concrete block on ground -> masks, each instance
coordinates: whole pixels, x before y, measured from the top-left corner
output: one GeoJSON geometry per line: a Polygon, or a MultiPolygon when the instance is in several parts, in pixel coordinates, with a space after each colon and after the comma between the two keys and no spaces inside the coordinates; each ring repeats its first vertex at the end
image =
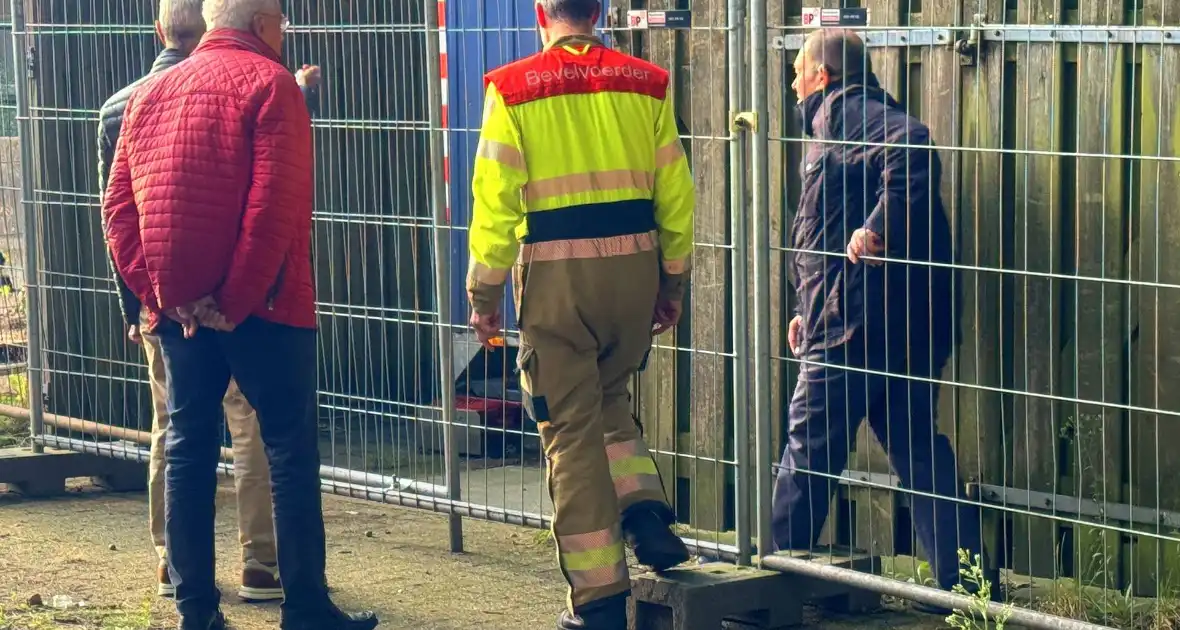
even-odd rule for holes
{"type": "Polygon", "coordinates": [[[742,623],[737,627],[776,629],[800,624],[802,620],[802,599],[791,596],[799,587],[798,577],[775,572],[721,563],[710,564],[679,568],[662,573],[645,573],[632,578],[631,616],[631,630],[720,630],[727,621],[742,623]]]}
{"type": "Polygon", "coordinates": [[[95,485],[116,491],[143,491],[147,486],[147,464],[55,449],[47,449],[38,455],[26,448],[0,449],[0,484],[5,484],[18,493],[30,498],[44,498],[65,494],[65,480],[75,478],[90,478],[95,485]]]}

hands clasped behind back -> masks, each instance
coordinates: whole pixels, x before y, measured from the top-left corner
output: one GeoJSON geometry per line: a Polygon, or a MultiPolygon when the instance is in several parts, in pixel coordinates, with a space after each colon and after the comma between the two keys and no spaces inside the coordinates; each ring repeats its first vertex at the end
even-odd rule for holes
{"type": "Polygon", "coordinates": [[[211,295],[185,306],[167,309],[164,314],[170,319],[182,325],[186,338],[192,338],[200,327],[204,327],[221,332],[232,332],[235,326],[222,315],[215,300],[211,295]]]}

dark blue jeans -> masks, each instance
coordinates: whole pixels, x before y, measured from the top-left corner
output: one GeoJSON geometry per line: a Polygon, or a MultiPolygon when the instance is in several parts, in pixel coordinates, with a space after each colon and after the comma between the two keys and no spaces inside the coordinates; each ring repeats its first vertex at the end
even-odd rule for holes
{"type": "Polygon", "coordinates": [[[935,495],[954,499],[962,497],[955,456],[950,440],[936,428],[937,385],[920,379],[938,379],[949,353],[932,351],[928,348],[895,348],[892,359],[881,349],[869,349],[856,337],[850,342],[834,349],[805,351],[796,390],[790,403],[788,439],[777,478],[773,507],[773,530],[777,549],[807,550],[815,545],[828,516],[830,503],[839,482],[829,476],[843,473],[861,422],[867,417],[870,427],[886,451],[903,487],[926,495],[911,495],[910,505],[917,538],[930,561],[933,576],[944,589],[959,582],[958,548],[966,549],[972,557],[983,552],[978,507],[928,496],[935,495]]]}
{"type": "Polygon", "coordinates": [[[158,329],[168,380],[170,424],[166,440],[165,539],[171,579],[176,588],[177,611],[184,617],[207,618],[219,605],[220,593],[215,584],[214,507],[221,436],[222,401],[232,375],[257,413],[270,467],[279,565],[285,594],[284,614],[327,611],[330,605],[325,586],[325,538],[321,504],[316,406],[317,352],[315,331],[274,324],[252,317],[228,334],[201,328],[193,339],[185,339],[179,325],[167,320],[158,329]]]}

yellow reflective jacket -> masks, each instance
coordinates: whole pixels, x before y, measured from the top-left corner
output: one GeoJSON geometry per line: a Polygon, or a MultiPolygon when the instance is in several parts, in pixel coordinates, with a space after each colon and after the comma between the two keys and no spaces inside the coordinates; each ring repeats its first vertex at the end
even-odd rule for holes
{"type": "Polygon", "coordinates": [[[610,49],[591,36],[572,36],[553,42],[544,51],[494,70],[485,76],[486,95],[483,122],[474,168],[473,185],[474,200],[469,238],[471,262],[468,277],[469,292],[479,285],[501,287],[519,254],[524,261],[596,257],[647,249],[644,238],[660,249],[666,275],[683,276],[688,270],[693,244],[694,184],[678,133],[666,70],[644,61],[610,49]]]}

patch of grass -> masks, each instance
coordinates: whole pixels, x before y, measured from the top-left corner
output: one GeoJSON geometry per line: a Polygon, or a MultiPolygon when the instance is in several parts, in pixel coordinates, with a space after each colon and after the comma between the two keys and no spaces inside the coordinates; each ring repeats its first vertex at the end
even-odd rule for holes
{"type": "Polygon", "coordinates": [[[1060,580],[1071,584],[1056,584],[1048,595],[1034,598],[1032,608],[1050,614],[1127,630],[1180,630],[1180,601],[1175,594],[1156,598],[1138,598],[1133,596],[1129,588],[1123,592],[1087,586],[1068,580],[1060,580]]]}
{"type": "Polygon", "coordinates": [[[29,403],[29,389],[27,373],[21,372],[7,375],[7,385],[0,393],[0,404],[4,404],[22,407],[26,407],[29,403]]]}
{"type": "Polygon", "coordinates": [[[130,609],[95,607],[97,608],[82,607],[63,610],[42,606],[30,606],[26,605],[10,606],[0,605],[0,630],[48,630],[65,627],[74,628],[78,630],[154,630],[166,626],[153,624],[150,601],[145,601],[138,609],[130,609]]]}
{"type": "Polygon", "coordinates": [[[9,448],[24,445],[29,437],[28,426],[26,421],[0,416],[0,448],[9,448]]]}

